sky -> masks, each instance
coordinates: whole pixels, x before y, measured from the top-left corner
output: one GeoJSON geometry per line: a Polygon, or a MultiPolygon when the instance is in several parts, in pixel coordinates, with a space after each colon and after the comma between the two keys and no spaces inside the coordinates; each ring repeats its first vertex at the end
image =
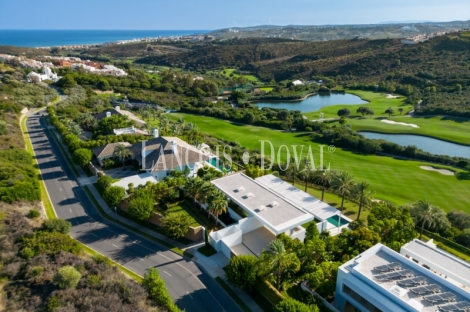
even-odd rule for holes
{"type": "Polygon", "coordinates": [[[84,29],[175,30],[213,30],[222,28],[264,25],[314,25],[337,24],[364,24],[394,21],[439,21],[470,20],[470,1],[464,0],[329,0],[239,0],[233,1],[219,0],[61,0],[3,0],[0,7],[0,29],[84,29]]]}

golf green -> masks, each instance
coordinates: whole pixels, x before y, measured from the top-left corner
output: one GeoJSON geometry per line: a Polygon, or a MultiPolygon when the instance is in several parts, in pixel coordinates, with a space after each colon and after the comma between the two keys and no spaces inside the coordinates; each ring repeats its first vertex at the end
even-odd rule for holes
{"type": "MultiPolygon", "coordinates": [[[[433,164],[419,161],[400,160],[389,157],[373,155],[365,155],[336,148],[330,152],[326,146],[324,152],[324,165],[330,164],[331,170],[341,170],[346,171],[355,176],[355,181],[365,181],[369,183],[372,190],[376,191],[376,198],[389,201],[400,205],[410,203],[420,199],[425,199],[447,211],[454,209],[463,210],[470,213],[469,199],[470,195],[470,180],[459,180],[454,176],[446,176],[437,172],[420,169],[420,166],[429,166],[433,164]]],[[[292,146],[297,145],[297,151],[300,155],[300,146],[304,145],[303,155],[305,156],[310,145],[312,149],[316,167],[320,162],[319,143],[311,141],[310,134],[304,133],[288,133],[261,127],[234,124],[226,121],[204,116],[178,113],[168,115],[174,120],[181,118],[189,122],[195,123],[201,131],[226,140],[239,142],[242,146],[252,150],[261,150],[261,140],[271,141],[277,157],[279,147],[285,145],[289,148],[291,157],[293,153],[292,146]]],[[[282,148],[279,152],[280,159],[285,160],[287,156],[286,148],[282,148]]],[[[265,147],[269,154],[270,146],[266,142],[265,147]]]]}

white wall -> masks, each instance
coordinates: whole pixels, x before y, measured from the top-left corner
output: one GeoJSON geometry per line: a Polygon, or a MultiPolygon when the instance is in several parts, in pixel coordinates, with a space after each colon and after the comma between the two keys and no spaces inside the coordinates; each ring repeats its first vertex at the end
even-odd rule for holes
{"type": "Polygon", "coordinates": [[[300,230],[296,231],[295,232],[293,228],[290,232],[291,232],[289,236],[293,239],[297,239],[296,238],[303,242],[305,238],[306,230],[306,229],[300,226],[296,227],[300,230]]]}
{"type": "Polygon", "coordinates": [[[221,240],[221,244],[220,248],[223,254],[229,259],[231,258],[231,247],[238,245],[242,243],[242,231],[238,231],[234,233],[226,237],[225,237],[221,240]]]}
{"type": "Polygon", "coordinates": [[[263,224],[253,217],[247,217],[247,218],[240,220],[238,223],[243,234],[249,233],[250,232],[254,230],[263,226],[263,224]]]}
{"type": "Polygon", "coordinates": [[[229,214],[232,219],[236,221],[238,221],[244,218],[242,217],[237,213],[229,207],[227,207],[228,209],[229,214]]]}

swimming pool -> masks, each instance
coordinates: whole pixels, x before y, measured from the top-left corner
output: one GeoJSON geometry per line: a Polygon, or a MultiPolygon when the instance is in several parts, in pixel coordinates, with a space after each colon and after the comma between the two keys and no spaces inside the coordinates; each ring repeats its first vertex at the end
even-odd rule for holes
{"type": "MultiPolygon", "coordinates": [[[[338,227],[338,222],[339,216],[333,216],[329,218],[328,217],[327,221],[337,227],[338,227]]],[[[340,222],[340,226],[346,225],[350,222],[349,221],[341,217],[340,222]]]]}

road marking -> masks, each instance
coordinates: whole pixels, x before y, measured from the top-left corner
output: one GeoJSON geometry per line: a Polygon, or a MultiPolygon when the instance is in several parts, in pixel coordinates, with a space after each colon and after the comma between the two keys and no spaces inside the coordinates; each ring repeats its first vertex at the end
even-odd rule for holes
{"type": "Polygon", "coordinates": [[[139,259],[139,260],[144,261],[146,261],[144,259],[140,258],[139,259]]]}
{"type": "Polygon", "coordinates": [[[187,293],[190,297],[192,299],[194,298],[189,294],[188,290],[187,293]]]}
{"type": "Polygon", "coordinates": [[[117,248],[121,248],[120,247],[113,244],[111,245],[115,247],[117,248]]]}
{"type": "Polygon", "coordinates": [[[92,236],[99,237],[97,235],[93,233],[89,233],[90,235],[94,235],[92,236]]]}
{"type": "Polygon", "coordinates": [[[172,275],[168,273],[169,272],[163,271],[165,273],[170,276],[172,275]]]}
{"type": "Polygon", "coordinates": [[[61,192],[63,191],[61,190],[63,189],[59,188],[61,192]]]}
{"type": "Polygon", "coordinates": [[[69,211],[72,213],[71,207],[70,209],[69,207],[69,211]]]}

